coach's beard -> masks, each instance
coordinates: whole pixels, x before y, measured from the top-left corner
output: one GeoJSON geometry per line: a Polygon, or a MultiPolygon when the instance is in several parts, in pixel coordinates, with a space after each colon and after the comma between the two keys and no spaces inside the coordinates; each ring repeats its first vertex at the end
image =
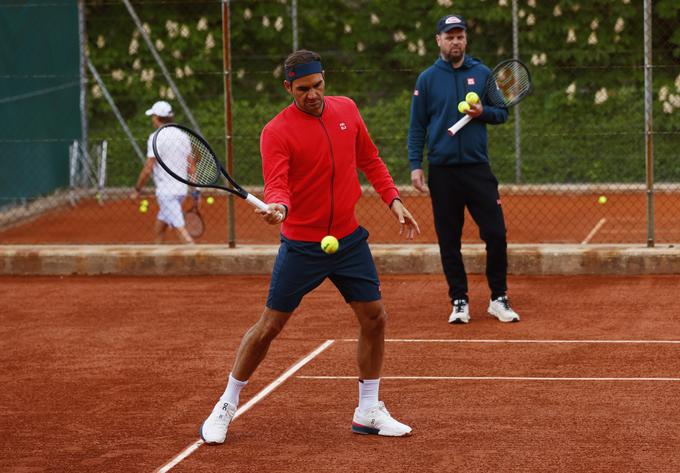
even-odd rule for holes
{"type": "Polygon", "coordinates": [[[441,56],[444,61],[449,63],[453,65],[459,62],[463,59],[464,55],[465,54],[461,52],[453,53],[455,52],[450,52],[448,53],[442,53],[441,56]]]}

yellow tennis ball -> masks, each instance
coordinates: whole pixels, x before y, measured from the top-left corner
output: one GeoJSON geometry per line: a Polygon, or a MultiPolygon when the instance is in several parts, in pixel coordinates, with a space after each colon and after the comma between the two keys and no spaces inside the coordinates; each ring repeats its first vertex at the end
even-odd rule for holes
{"type": "Polygon", "coordinates": [[[208,204],[213,204],[215,201],[214,197],[210,196],[206,198],[207,205],[208,204]]]}
{"type": "Polygon", "coordinates": [[[598,202],[600,204],[605,204],[607,201],[607,197],[603,195],[601,195],[600,197],[599,195],[598,202]]]}
{"type": "Polygon", "coordinates": [[[143,205],[142,204],[139,208],[139,212],[144,213],[146,213],[148,209],[148,207],[143,205]]]}
{"type": "Polygon", "coordinates": [[[479,97],[477,93],[473,92],[470,92],[466,94],[465,100],[469,105],[475,104],[479,102],[479,97]]]}
{"type": "Polygon", "coordinates": [[[458,111],[461,113],[465,113],[465,112],[470,110],[470,105],[465,101],[461,101],[458,105],[458,111]]]}
{"type": "Polygon", "coordinates": [[[339,241],[334,236],[328,235],[321,240],[321,248],[325,253],[329,254],[333,254],[337,252],[339,247],[339,241]]]}
{"type": "Polygon", "coordinates": [[[149,204],[148,200],[144,199],[141,202],[141,206],[148,206],[149,204]]]}

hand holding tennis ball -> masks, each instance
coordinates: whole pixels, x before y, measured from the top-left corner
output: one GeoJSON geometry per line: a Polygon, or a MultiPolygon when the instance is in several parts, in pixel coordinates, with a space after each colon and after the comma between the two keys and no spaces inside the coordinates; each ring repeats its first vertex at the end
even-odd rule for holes
{"type": "Polygon", "coordinates": [[[470,93],[467,93],[465,98],[465,102],[471,105],[477,104],[479,101],[479,97],[477,93],[473,92],[468,92],[470,93]]]}
{"type": "Polygon", "coordinates": [[[463,114],[470,110],[470,106],[468,102],[466,101],[461,101],[458,105],[458,111],[463,114]]]}
{"type": "Polygon", "coordinates": [[[339,241],[334,236],[328,235],[321,240],[321,248],[325,253],[329,254],[333,254],[337,252],[339,247],[339,241]]]}

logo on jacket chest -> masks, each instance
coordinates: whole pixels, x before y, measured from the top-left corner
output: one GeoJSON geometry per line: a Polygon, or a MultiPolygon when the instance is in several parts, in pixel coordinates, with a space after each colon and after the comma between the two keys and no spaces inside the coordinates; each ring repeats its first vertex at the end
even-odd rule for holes
{"type": "Polygon", "coordinates": [[[471,77],[467,78],[467,85],[475,85],[475,79],[474,77],[471,77]]]}
{"type": "Polygon", "coordinates": [[[345,122],[340,122],[339,124],[339,128],[342,130],[346,130],[347,128],[347,124],[346,126],[345,122]]]}

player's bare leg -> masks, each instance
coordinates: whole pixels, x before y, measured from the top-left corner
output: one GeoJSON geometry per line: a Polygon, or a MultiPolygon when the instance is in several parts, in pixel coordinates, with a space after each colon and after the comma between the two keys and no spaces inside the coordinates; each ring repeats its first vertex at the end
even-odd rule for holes
{"type": "Polygon", "coordinates": [[[265,357],[271,343],[282,330],[292,314],[292,312],[282,312],[265,308],[260,318],[246,333],[243,337],[239,348],[236,357],[232,371],[232,376],[237,379],[243,381],[248,380],[265,357]]]}
{"type": "Polygon", "coordinates": [[[381,300],[369,302],[351,302],[350,304],[356,315],[360,325],[359,339],[357,353],[357,360],[361,379],[379,379],[381,371],[384,351],[384,333],[387,316],[381,300]]]}
{"type": "Polygon", "coordinates": [[[155,243],[158,244],[163,243],[166,230],[167,230],[168,225],[164,222],[160,220],[156,220],[155,227],[154,226],[155,239],[155,243]]]}
{"type": "Polygon", "coordinates": [[[374,434],[386,436],[407,436],[411,434],[411,428],[393,418],[386,409],[378,394],[381,371],[384,353],[384,334],[387,317],[382,301],[378,300],[370,302],[352,302],[351,305],[356,315],[360,325],[360,330],[357,354],[357,359],[360,373],[359,386],[359,405],[355,411],[352,424],[352,432],[360,434],[374,434]]]}
{"type": "Polygon", "coordinates": [[[176,230],[180,238],[184,243],[189,244],[193,244],[194,242],[193,238],[190,235],[186,229],[186,227],[182,226],[184,227],[177,227],[176,230]]]}
{"type": "Polygon", "coordinates": [[[265,308],[258,322],[249,329],[243,337],[240,344],[226,390],[214,407],[211,413],[202,425],[200,431],[201,438],[208,444],[220,444],[225,441],[229,424],[235,415],[241,389],[246,385],[248,380],[265,357],[271,343],[282,330],[292,313],[281,312],[265,308]]]}

